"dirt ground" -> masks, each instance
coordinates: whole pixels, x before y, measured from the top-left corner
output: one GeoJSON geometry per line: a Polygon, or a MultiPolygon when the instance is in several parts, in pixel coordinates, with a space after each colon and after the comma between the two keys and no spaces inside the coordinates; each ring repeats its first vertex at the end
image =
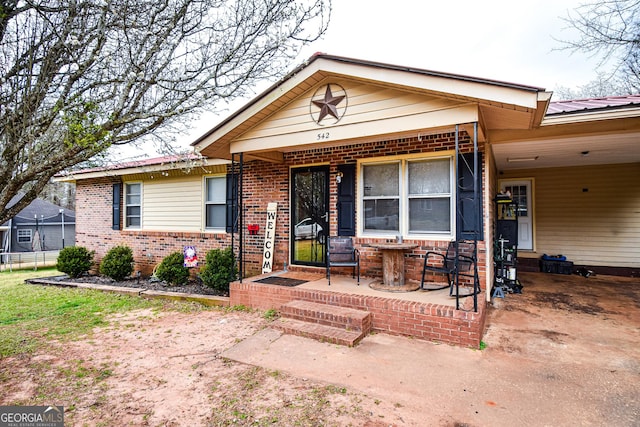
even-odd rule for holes
{"type": "Polygon", "coordinates": [[[492,303],[484,342],[488,345],[482,352],[465,349],[379,334],[364,340],[359,349],[343,349],[324,344],[316,344],[330,357],[355,355],[368,349],[367,341],[403,346],[420,361],[420,370],[406,373],[416,384],[378,384],[373,386],[362,378],[375,378],[376,374],[333,376],[314,369],[312,364],[300,359],[280,367],[266,362],[255,366],[226,360],[221,354],[269,325],[261,312],[206,310],[187,312],[140,310],[113,318],[110,326],[98,329],[85,339],[69,343],[54,343],[44,352],[2,361],[12,375],[7,388],[0,393],[0,403],[64,404],[66,425],[111,426],[289,425],[347,425],[377,427],[411,425],[472,426],[495,425],[601,425],[634,426],[640,417],[640,279],[618,278],[607,276],[584,277],[525,273],[520,277],[525,287],[522,295],[509,295],[492,303]],[[59,396],[57,402],[39,402],[39,395],[59,396]]]}
{"type": "MultiPolygon", "coordinates": [[[[523,425],[552,425],[638,426],[640,418],[640,294],[640,279],[609,276],[596,276],[588,277],[533,273],[523,273],[519,276],[525,286],[523,295],[509,295],[503,300],[494,301],[494,308],[490,311],[487,331],[484,338],[488,348],[482,353],[489,359],[503,366],[505,375],[515,368],[522,371],[521,379],[514,375],[514,380],[522,384],[513,388],[527,387],[527,382],[540,384],[540,388],[532,391],[532,399],[540,398],[540,414],[522,414],[523,425]]],[[[508,401],[510,392],[506,389],[502,394],[508,401]]],[[[521,395],[512,391],[513,396],[521,395]]],[[[519,407],[515,401],[513,408],[519,407]]]]}
{"type": "Polygon", "coordinates": [[[320,382],[289,375],[285,372],[231,362],[220,357],[220,353],[269,324],[260,312],[213,310],[183,313],[172,311],[155,313],[151,310],[139,310],[112,318],[110,327],[96,329],[93,334],[85,339],[66,343],[54,343],[45,351],[33,355],[3,360],[3,372],[10,372],[12,377],[0,394],[0,404],[55,404],[65,406],[65,426],[179,426],[276,425],[289,426],[350,425],[383,426],[377,422],[390,407],[373,398],[334,384],[329,380],[320,382]],[[55,402],[41,400],[41,395],[58,396],[55,402]]]}

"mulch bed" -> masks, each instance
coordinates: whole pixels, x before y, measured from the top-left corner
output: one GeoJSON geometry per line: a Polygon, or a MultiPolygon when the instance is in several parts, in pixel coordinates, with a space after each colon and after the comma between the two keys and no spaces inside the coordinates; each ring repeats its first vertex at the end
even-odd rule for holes
{"type": "Polygon", "coordinates": [[[140,278],[139,280],[135,278],[126,279],[121,281],[116,281],[110,278],[103,276],[88,275],[77,278],[70,278],[66,275],[47,278],[51,280],[61,281],[75,283],[88,283],[102,285],[123,287],[143,289],[159,291],[183,293],[218,296],[229,296],[228,292],[224,293],[208,287],[197,281],[191,281],[184,285],[171,285],[156,279],[148,278],[140,278]]]}

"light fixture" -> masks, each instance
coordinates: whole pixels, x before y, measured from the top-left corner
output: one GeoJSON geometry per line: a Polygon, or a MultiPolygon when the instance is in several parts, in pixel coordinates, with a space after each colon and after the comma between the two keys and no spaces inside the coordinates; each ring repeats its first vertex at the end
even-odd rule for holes
{"type": "Polygon", "coordinates": [[[336,174],[336,181],[339,185],[340,184],[343,176],[343,171],[342,173],[341,171],[336,174]]]}
{"type": "Polygon", "coordinates": [[[538,160],[539,156],[534,156],[536,157],[525,157],[517,158],[519,157],[513,158],[507,158],[507,162],[511,163],[516,162],[526,162],[538,160]]]}

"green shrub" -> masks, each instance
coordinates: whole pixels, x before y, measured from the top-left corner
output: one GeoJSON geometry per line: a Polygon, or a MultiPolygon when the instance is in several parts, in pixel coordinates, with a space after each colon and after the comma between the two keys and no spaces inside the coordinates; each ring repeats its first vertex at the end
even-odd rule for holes
{"type": "Polygon", "coordinates": [[[57,270],[66,274],[73,278],[75,278],[89,271],[93,264],[94,251],[88,251],[87,248],[80,246],[71,246],[62,249],[59,253],[56,266],[57,270]]]}
{"type": "Polygon", "coordinates": [[[132,249],[126,246],[117,246],[110,249],[102,260],[100,267],[100,273],[113,279],[113,280],[120,281],[131,275],[133,268],[133,256],[132,249]]]}
{"type": "Polygon", "coordinates": [[[205,285],[219,291],[225,292],[229,292],[229,283],[237,277],[237,270],[234,255],[230,247],[223,250],[219,249],[214,249],[206,253],[206,262],[200,273],[200,277],[205,285]]]}
{"type": "Polygon", "coordinates": [[[159,279],[170,284],[179,285],[187,283],[189,276],[189,269],[184,266],[184,256],[182,252],[176,251],[165,257],[156,269],[155,275],[159,279]]]}

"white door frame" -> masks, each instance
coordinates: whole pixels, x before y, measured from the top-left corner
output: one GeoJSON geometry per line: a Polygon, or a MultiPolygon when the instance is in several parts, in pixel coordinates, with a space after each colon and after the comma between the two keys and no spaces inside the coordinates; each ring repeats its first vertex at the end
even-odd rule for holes
{"type": "Polygon", "coordinates": [[[534,178],[521,178],[519,179],[502,179],[498,180],[499,190],[504,191],[506,186],[526,186],[526,207],[519,206],[518,227],[518,250],[535,251],[534,214],[534,178]],[[519,215],[523,212],[527,213],[524,217],[519,215]]]}

